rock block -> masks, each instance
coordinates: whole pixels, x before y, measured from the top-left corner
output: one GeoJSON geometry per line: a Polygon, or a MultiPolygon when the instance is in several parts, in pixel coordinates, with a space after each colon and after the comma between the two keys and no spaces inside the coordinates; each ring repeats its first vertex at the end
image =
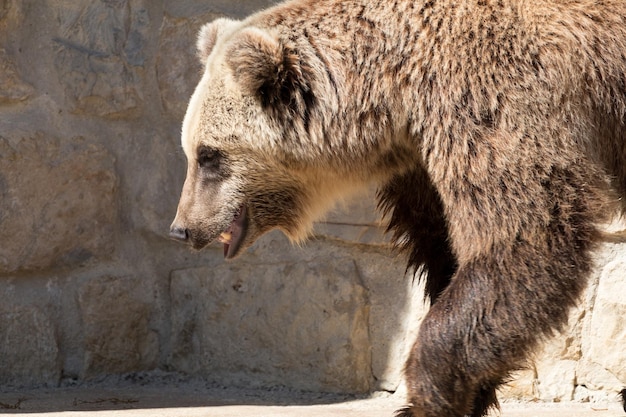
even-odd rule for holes
{"type": "Polygon", "coordinates": [[[83,326],[85,357],[84,362],[84,372],[87,377],[102,374],[112,374],[151,369],[156,365],[159,353],[159,342],[157,333],[150,326],[152,307],[150,303],[151,293],[146,294],[145,283],[139,278],[105,276],[85,282],[79,290],[78,295],[79,308],[83,326]]]}
{"type": "Polygon", "coordinates": [[[590,338],[589,349],[585,354],[587,359],[600,365],[610,372],[624,384],[626,384],[626,353],[624,349],[626,345],[626,281],[623,276],[626,269],[626,256],[622,253],[603,268],[598,286],[595,304],[593,308],[590,326],[590,338]]]}
{"type": "Polygon", "coordinates": [[[579,361],[577,367],[577,382],[580,386],[584,386],[593,396],[598,396],[603,397],[604,395],[600,393],[601,391],[617,393],[624,387],[624,382],[619,380],[610,370],[608,370],[598,363],[585,359],[579,361]]]}
{"type": "Polygon", "coordinates": [[[395,256],[390,252],[361,249],[352,249],[352,255],[356,262],[369,294],[370,316],[369,320],[372,355],[372,372],[376,382],[374,388],[378,390],[395,391],[403,379],[403,369],[418,332],[419,327],[429,308],[424,298],[424,287],[422,281],[406,270],[404,259],[395,256]]]}
{"type": "Polygon", "coordinates": [[[143,0],[120,0],[118,1],[86,2],[63,2],[55,8],[59,25],[59,34],[52,39],[56,43],[55,65],[59,80],[64,87],[68,102],[74,113],[92,115],[109,118],[137,118],[143,111],[142,70],[146,60],[146,41],[149,37],[150,17],[143,0]]]}
{"type": "Polygon", "coordinates": [[[403,369],[409,352],[417,336],[419,326],[429,307],[424,301],[424,289],[419,277],[406,270],[406,259],[396,253],[387,245],[377,245],[357,244],[333,237],[327,238],[321,237],[310,239],[300,247],[295,247],[279,232],[273,232],[258,241],[243,257],[247,263],[286,263],[328,260],[348,258],[356,264],[362,285],[367,291],[368,324],[370,337],[369,346],[363,346],[362,349],[371,349],[371,363],[373,382],[372,389],[379,390],[395,391],[403,379],[403,369]]]}
{"type": "Polygon", "coordinates": [[[55,327],[49,320],[44,312],[35,307],[16,307],[16,308],[0,310],[0,385],[27,385],[47,383],[54,384],[59,381],[61,374],[61,363],[56,340],[55,327]]]}
{"type": "Polygon", "coordinates": [[[549,360],[549,363],[539,363],[537,367],[538,383],[538,394],[540,399],[547,402],[553,402],[570,401],[573,399],[576,382],[576,372],[577,362],[572,360],[549,360]]]}
{"type": "Polygon", "coordinates": [[[307,262],[252,264],[237,263],[220,265],[214,268],[199,268],[172,272],[171,278],[172,337],[173,347],[170,362],[174,369],[242,383],[280,384],[310,390],[366,392],[370,385],[370,353],[368,337],[368,316],[367,295],[354,262],[350,258],[320,259],[307,262]]]}
{"type": "Polygon", "coordinates": [[[40,133],[26,138],[8,138],[0,136],[0,243],[0,273],[82,264],[93,257],[104,259],[112,252],[114,240],[114,225],[117,215],[116,197],[117,181],[114,171],[114,158],[108,151],[79,137],[63,140],[40,133]]]}

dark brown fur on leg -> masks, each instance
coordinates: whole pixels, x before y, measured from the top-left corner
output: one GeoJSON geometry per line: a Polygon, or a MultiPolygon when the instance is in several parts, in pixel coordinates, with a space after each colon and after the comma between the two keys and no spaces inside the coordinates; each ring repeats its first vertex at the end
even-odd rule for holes
{"type": "Polygon", "coordinates": [[[471,417],[481,417],[487,415],[488,411],[493,408],[499,409],[499,403],[497,399],[496,392],[497,387],[503,382],[499,381],[498,382],[492,383],[487,384],[480,388],[475,398],[472,412],[471,417]]]}
{"type": "MultiPolygon", "coordinates": [[[[416,269],[424,267],[425,291],[432,305],[449,284],[458,266],[449,243],[447,227],[443,214],[443,207],[439,196],[423,168],[419,167],[410,173],[393,178],[378,194],[380,205],[384,212],[391,215],[389,229],[393,231],[395,240],[400,242],[402,249],[408,253],[409,259],[408,266],[416,269]],[[406,190],[424,190],[418,193],[407,193],[406,190]]],[[[472,416],[483,416],[489,409],[499,407],[495,391],[499,383],[486,385],[477,392],[472,416]]],[[[398,411],[397,416],[401,417],[405,414],[410,417],[412,411],[408,408],[398,411]]]]}
{"type": "Polygon", "coordinates": [[[452,252],[448,238],[448,232],[440,197],[423,168],[417,166],[414,170],[404,175],[395,177],[384,186],[378,193],[379,205],[383,212],[390,217],[388,229],[393,232],[394,239],[400,248],[408,254],[408,267],[417,270],[423,266],[426,294],[432,305],[448,285],[457,267],[457,262],[452,252]]]}
{"type": "MultiPolygon", "coordinates": [[[[532,278],[550,279],[550,269],[555,267],[549,257],[540,255],[535,249],[524,244],[515,249],[501,249],[491,258],[478,259],[460,268],[453,281],[430,311],[423,323],[407,367],[407,378],[414,417],[440,417],[483,416],[494,403],[493,389],[515,369],[522,365],[526,356],[535,346],[540,334],[550,333],[549,315],[554,325],[566,322],[568,308],[577,294],[561,285],[555,285],[554,290],[541,294],[532,291],[532,278]],[[531,259],[535,256],[535,265],[527,265],[519,259],[531,259]]],[[[582,288],[583,278],[572,270],[566,260],[556,267],[564,272],[568,270],[580,280],[575,287],[582,288]]]]}
{"type": "Polygon", "coordinates": [[[587,186],[585,168],[575,167],[571,169],[554,169],[543,182],[546,200],[551,202],[549,223],[537,226],[520,234],[512,241],[504,241],[460,265],[448,287],[444,290],[425,318],[407,364],[406,372],[411,406],[398,412],[401,417],[483,417],[490,407],[497,405],[494,392],[496,387],[514,371],[523,365],[527,356],[535,347],[543,335],[549,334],[566,323],[569,308],[574,305],[584,287],[591,263],[590,254],[598,235],[594,225],[599,216],[594,192],[587,186]]]}

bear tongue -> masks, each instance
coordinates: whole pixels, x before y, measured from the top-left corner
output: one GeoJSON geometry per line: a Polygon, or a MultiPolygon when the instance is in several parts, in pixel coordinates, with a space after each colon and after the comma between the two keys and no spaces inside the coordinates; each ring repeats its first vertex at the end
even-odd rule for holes
{"type": "Polygon", "coordinates": [[[246,206],[241,206],[227,231],[223,233],[220,239],[224,245],[223,249],[224,257],[228,259],[232,258],[239,248],[244,238],[247,227],[247,219],[246,206]]]}
{"type": "Polygon", "coordinates": [[[229,228],[225,231],[221,233],[217,240],[223,244],[223,249],[224,257],[226,258],[228,254],[231,243],[232,245],[233,237],[233,224],[235,220],[234,219],[229,228]]]}

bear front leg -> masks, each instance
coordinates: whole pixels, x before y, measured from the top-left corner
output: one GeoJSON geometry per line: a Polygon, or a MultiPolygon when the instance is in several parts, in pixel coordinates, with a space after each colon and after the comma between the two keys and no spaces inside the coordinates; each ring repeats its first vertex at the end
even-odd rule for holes
{"type": "Polygon", "coordinates": [[[431,308],[422,324],[408,361],[406,371],[410,406],[398,412],[400,417],[480,417],[485,415],[490,407],[497,406],[495,390],[514,371],[520,369],[543,335],[549,334],[566,323],[569,310],[582,290],[590,264],[589,255],[581,240],[566,243],[557,237],[553,239],[547,231],[542,242],[531,242],[518,240],[511,246],[501,246],[460,266],[451,283],[431,308]]]}
{"type": "Polygon", "coordinates": [[[394,242],[408,255],[408,267],[422,272],[425,280],[425,295],[432,305],[448,285],[457,268],[457,261],[450,246],[448,229],[444,215],[444,210],[439,193],[433,185],[424,168],[418,165],[403,175],[395,176],[378,191],[379,206],[389,218],[388,230],[393,231],[394,242]]]}

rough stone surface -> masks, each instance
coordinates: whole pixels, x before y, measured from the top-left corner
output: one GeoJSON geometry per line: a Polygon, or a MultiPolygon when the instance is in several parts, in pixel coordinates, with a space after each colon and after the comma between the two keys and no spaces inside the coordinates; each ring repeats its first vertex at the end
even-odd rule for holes
{"type": "Polygon", "coordinates": [[[150,328],[150,294],[141,294],[142,283],[140,279],[124,277],[120,278],[106,276],[98,279],[90,280],[79,289],[78,301],[83,325],[85,357],[84,371],[87,377],[109,373],[121,373],[144,369],[151,369],[156,366],[159,352],[158,339],[156,332],[150,328]]]}
{"type": "Polygon", "coordinates": [[[59,352],[56,346],[56,336],[53,325],[42,311],[35,307],[18,307],[7,309],[0,307],[0,370],[0,385],[25,385],[40,384],[44,382],[54,382],[60,380],[59,359],[59,352]]]}
{"type": "Polygon", "coordinates": [[[116,179],[114,168],[114,158],[103,148],[80,137],[60,139],[39,132],[30,137],[5,137],[0,133],[0,240],[0,273],[80,264],[94,257],[105,259],[113,251],[114,237],[113,225],[118,211],[115,205],[116,179]]]}
{"type": "Polygon", "coordinates": [[[588,359],[600,365],[605,369],[609,370],[621,381],[626,381],[626,360],[623,352],[626,339],[626,281],[623,276],[626,269],[626,257],[622,256],[607,264],[602,271],[592,315],[591,322],[589,350],[586,355],[588,359]]]}
{"type": "Polygon", "coordinates": [[[180,192],[180,184],[184,179],[184,157],[176,152],[178,144],[173,142],[164,132],[153,131],[151,142],[147,144],[135,143],[127,144],[127,150],[132,157],[125,156],[125,163],[131,165],[136,164],[137,158],[141,160],[150,160],[151,169],[138,169],[132,173],[132,177],[127,177],[122,180],[127,182],[126,200],[123,207],[131,206],[135,209],[129,212],[123,210],[123,214],[129,216],[133,227],[144,232],[151,232],[156,240],[165,238],[176,210],[176,199],[170,199],[169,195],[178,196],[180,192]],[[173,172],[168,169],[159,169],[159,167],[179,168],[182,172],[173,172]]]}
{"type": "Polygon", "coordinates": [[[156,65],[161,101],[164,109],[170,113],[178,120],[182,120],[186,110],[189,99],[195,86],[200,78],[202,66],[196,56],[196,49],[195,40],[200,27],[206,23],[224,15],[214,13],[208,13],[190,18],[165,15],[163,21],[160,33],[159,53],[156,65]]]}
{"type": "Polygon", "coordinates": [[[10,47],[10,43],[7,38],[8,33],[15,30],[18,25],[23,21],[23,15],[19,2],[14,0],[3,0],[0,4],[0,106],[6,104],[14,104],[28,99],[34,92],[32,86],[25,82],[21,77],[14,61],[13,54],[4,48],[10,47]]]}
{"type": "Polygon", "coordinates": [[[23,101],[30,97],[33,93],[33,88],[27,83],[21,80],[15,66],[6,50],[0,48],[0,105],[23,101]]]}
{"type": "Polygon", "coordinates": [[[359,270],[369,294],[368,300],[370,305],[369,326],[372,356],[372,374],[375,380],[375,386],[376,390],[396,391],[403,378],[403,370],[410,349],[417,336],[418,328],[428,309],[427,305],[424,301],[424,290],[419,280],[413,277],[412,273],[406,273],[404,265],[390,254],[365,253],[358,257],[359,270]]]}
{"type": "Polygon", "coordinates": [[[59,33],[53,40],[57,46],[55,64],[56,69],[73,112],[111,118],[121,117],[126,118],[139,116],[142,111],[143,97],[141,85],[141,68],[145,64],[146,55],[145,45],[151,21],[143,0],[119,0],[121,1],[73,2],[63,2],[55,8],[56,18],[59,22],[59,33]]]}
{"type": "Polygon", "coordinates": [[[317,259],[310,262],[247,265],[243,263],[173,272],[171,281],[173,353],[171,362],[173,367],[187,372],[232,379],[256,377],[260,382],[290,385],[295,384],[305,389],[364,391],[369,390],[370,360],[368,333],[368,308],[366,294],[354,262],[350,259],[317,259]]]}
{"type": "Polygon", "coordinates": [[[542,363],[537,374],[539,399],[549,402],[569,401],[573,399],[576,382],[576,370],[577,362],[570,360],[556,360],[550,358],[548,363],[542,363]]]}

